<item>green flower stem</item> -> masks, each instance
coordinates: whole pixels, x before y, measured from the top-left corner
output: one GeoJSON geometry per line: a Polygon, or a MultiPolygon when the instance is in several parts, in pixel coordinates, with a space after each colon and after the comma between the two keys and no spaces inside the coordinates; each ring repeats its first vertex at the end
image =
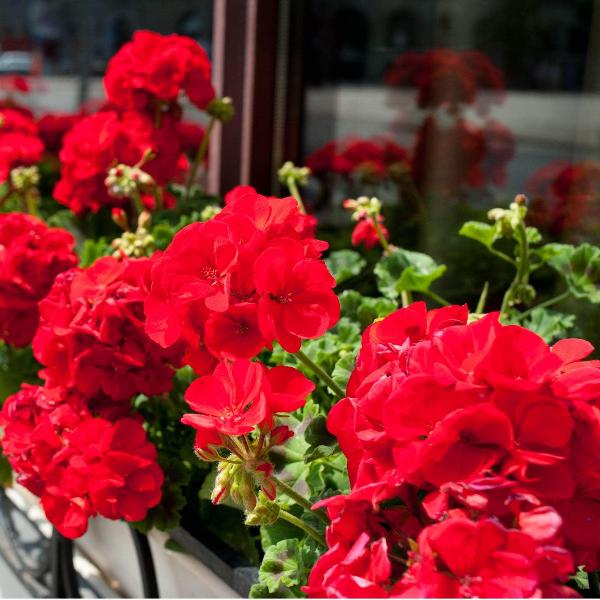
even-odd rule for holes
{"type": "Polygon", "coordinates": [[[136,187],[133,193],[133,194],[132,198],[134,207],[136,212],[136,216],[138,216],[143,212],[144,208],[139,191],[136,187]]]}
{"type": "Polygon", "coordinates": [[[521,313],[516,318],[521,319],[532,313],[535,309],[540,308],[546,308],[562,301],[566,299],[570,296],[570,292],[567,290],[560,294],[541,303],[521,313]]]}
{"type": "Polygon", "coordinates": [[[270,478],[275,484],[278,489],[308,511],[314,514],[322,521],[327,524],[329,524],[329,520],[322,509],[313,510],[311,503],[297,492],[290,486],[272,474],[270,478]]]}
{"type": "Polygon", "coordinates": [[[436,293],[430,290],[428,290],[423,292],[423,295],[424,294],[432,299],[442,306],[449,306],[450,304],[449,302],[436,293]]]}
{"type": "Polygon", "coordinates": [[[33,216],[37,216],[37,207],[39,195],[36,188],[28,188],[23,193],[23,199],[26,212],[33,216]]]}
{"type": "Polygon", "coordinates": [[[502,252],[492,247],[488,247],[488,251],[495,256],[510,264],[515,267],[516,267],[517,264],[515,260],[509,256],[502,252]]]}
{"type": "Polygon", "coordinates": [[[476,307],[475,312],[477,314],[482,314],[485,308],[487,300],[489,289],[489,283],[487,280],[484,285],[476,307]]]}
{"type": "Polygon", "coordinates": [[[306,210],[300,193],[295,179],[294,177],[287,177],[286,184],[290,192],[297,202],[301,213],[306,215],[306,210]]]}
{"type": "Polygon", "coordinates": [[[529,276],[529,246],[526,229],[524,223],[520,222],[518,226],[515,230],[518,238],[519,256],[517,262],[517,272],[513,281],[503,297],[500,313],[501,317],[508,315],[508,311],[511,305],[511,301],[514,299],[515,293],[520,286],[527,284],[529,276]]]}
{"type": "Polygon", "coordinates": [[[402,291],[401,294],[401,303],[403,308],[405,308],[409,306],[412,302],[412,294],[408,291],[402,291]]]}
{"type": "Polygon", "coordinates": [[[302,530],[307,534],[314,539],[325,548],[327,547],[326,541],[322,535],[314,528],[295,516],[285,510],[281,509],[279,512],[279,518],[284,520],[302,530]]]}
{"type": "Polygon", "coordinates": [[[305,354],[300,350],[294,354],[294,355],[300,362],[306,366],[326,384],[336,395],[340,399],[346,396],[344,392],[323,369],[314,362],[305,354]]]}
{"type": "Polygon", "coordinates": [[[191,193],[191,189],[195,180],[199,167],[202,163],[206,155],[208,149],[209,139],[217,119],[212,116],[199,146],[195,157],[190,169],[186,185],[184,197],[186,202],[188,200],[191,193]]]}
{"type": "Polygon", "coordinates": [[[388,253],[390,249],[390,246],[384,235],[379,222],[379,212],[375,216],[371,217],[376,233],[379,239],[381,245],[384,251],[384,253],[388,253]]]}

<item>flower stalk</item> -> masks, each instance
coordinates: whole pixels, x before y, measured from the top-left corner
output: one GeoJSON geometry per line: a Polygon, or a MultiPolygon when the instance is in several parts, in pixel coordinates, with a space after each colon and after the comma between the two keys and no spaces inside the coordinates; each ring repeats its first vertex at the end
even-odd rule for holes
{"type": "Polygon", "coordinates": [[[344,391],[326,372],[303,352],[300,350],[293,355],[298,359],[298,361],[306,366],[330,388],[339,399],[343,398],[345,395],[344,391]]]}

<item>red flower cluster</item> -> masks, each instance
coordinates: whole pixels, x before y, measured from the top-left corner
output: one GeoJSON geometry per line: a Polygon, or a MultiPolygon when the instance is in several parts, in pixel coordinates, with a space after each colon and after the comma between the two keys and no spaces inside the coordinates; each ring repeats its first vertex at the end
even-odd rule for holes
{"type": "Polygon", "coordinates": [[[307,157],[305,163],[315,175],[323,175],[329,173],[336,173],[346,177],[357,175],[370,179],[383,179],[392,175],[391,171],[396,167],[408,168],[410,163],[408,151],[388,138],[383,136],[367,140],[356,138],[350,138],[340,141],[330,141],[307,157]]]}
{"type": "Polygon", "coordinates": [[[501,102],[504,98],[505,83],[502,71],[495,67],[486,55],[477,51],[456,51],[444,48],[434,49],[422,53],[407,52],[399,56],[385,76],[386,83],[393,86],[411,85],[418,89],[418,107],[423,108],[436,108],[446,104],[453,113],[459,110],[460,105],[472,105],[479,99],[483,100],[485,109],[492,102],[501,102]],[[482,95],[482,90],[488,93],[482,95]]]}
{"type": "MultiPolygon", "coordinates": [[[[315,595],[330,594],[350,576],[365,579],[389,595],[468,596],[560,595],[569,593],[559,585],[575,563],[594,571],[599,566],[600,446],[600,412],[596,405],[600,380],[600,363],[583,360],[593,349],[585,340],[564,340],[550,347],[533,332],[518,326],[502,326],[495,313],[467,324],[467,307],[452,306],[428,312],[423,303],[416,303],[371,325],[364,333],[357,364],[348,384],[347,396],[329,412],[328,427],[336,436],[347,459],[352,490],[348,498],[327,501],[349,506],[364,503],[363,529],[368,535],[359,549],[348,546],[336,550],[337,536],[328,538],[331,549],[314,568],[328,570],[332,555],[350,570],[331,575],[327,591],[316,587],[315,595]],[[419,533],[419,549],[411,554],[412,565],[406,572],[394,565],[394,555],[404,557],[410,548],[402,539],[403,534],[413,538],[419,533]],[[390,505],[402,514],[401,525],[376,507],[390,505]],[[385,518],[384,534],[368,523],[385,518]],[[457,515],[462,521],[441,526],[435,524],[457,515]],[[452,547],[461,548],[460,559],[451,560],[452,547]],[[482,540],[472,546],[465,539],[482,540]]],[[[354,515],[336,522],[329,508],[333,529],[347,528],[354,515]]]]}
{"type": "Polygon", "coordinates": [[[526,183],[525,189],[531,201],[528,213],[528,219],[532,224],[556,235],[580,225],[584,219],[591,216],[591,204],[600,191],[600,164],[593,161],[584,161],[575,164],[560,160],[552,162],[535,172],[526,183]]]}
{"type": "Polygon", "coordinates": [[[56,228],[50,228],[38,218],[20,213],[0,213],[0,338],[9,344],[21,347],[30,343],[37,327],[39,318],[38,303],[49,291],[55,278],[58,274],[75,266],[78,261],[74,251],[75,242],[71,234],[64,230],[56,228]]]}
{"type": "Polygon", "coordinates": [[[314,218],[301,214],[294,198],[270,198],[257,194],[253,188],[239,187],[227,194],[225,208],[211,221],[191,224],[180,231],[152,268],[150,292],[145,303],[146,333],[166,349],[181,340],[187,345],[186,362],[203,374],[211,371],[218,358],[252,358],[276,339],[288,352],[299,351],[302,340],[319,337],[339,319],[339,302],[333,291],[336,282],[320,257],[327,244],[313,238],[314,218]]]}
{"type": "Polygon", "coordinates": [[[44,145],[46,152],[57,155],[62,147],[62,143],[65,136],[71,128],[83,118],[82,114],[47,113],[38,120],[39,135],[44,145]]]}
{"type": "Polygon", "coordinates": [[[435,116],[428,116],[417,132],[413,163],[413,178],[420,188],[431,189],[446,194],[454,193],[466,187],[481,187],[489,184],[501,186],[505,184],[507,164],[514,154],[514,139],[509,129],[493,119],[488,119],[481,128],[462,118],[458,118],[449,126],[443,127],[435,116]]]}
{"type": "Polygon", "coordinates": [[[104,415],[127,414],[129,399],[136,394],[156,395],[170,391],[175,366],[179,360],[177,346],[167,352],[147,337],[144,331],[143,302],[147,292],[147,280],[154,259],[117,259],[105,256],[85,270],[75,269],[62,274],[57,278],[49,294],[40,304],[40,324],[33,342],[34,355],[44,367],[41,374],[49,386],[56,386],[85,396],[90,407],[104,415]]]}
{"type": "MultiPolygon", "coordinates": [[[[375,247],[381,243],[379,238],[372,217],[364,217],[358,221],[352,233],[351,242],[353,246],[357,246],[363,244],[365,248],[369,249],[375,247]]],[[[389,232],[384,223],[384,219],[382,215],[378,215],[379,226],[383,236],[387,241],[389,238],[389,232]]]]}
{"type": "Polygon", "coordinates": [[[140,423],[132,419],[122,419],[114,424],[101,418],[94,418],[83,403],[58,388],[23,385],[21,390],[7,399],[0,414],[0,425],[3,429],[2,450],[17,473],[19,482],[41,498],[42,505],[48,518],[64,536],[71,538],[79,537],[86,531],[89,518],[98,514],[111,519],[123,518],[129,521],[138,521],[144,519],[148,510],[160,501],[164,476],[156,461],[156,448],[148,441],[140,423]]]}
{"type": "MultiPolygon", "coordinates": [[[[78,214],[82,214],[88,210],[96,212],[103,206],[122,206],[127,203],[126,199],[110,195],[105,183],[109,169],[119,163],[131,166],[141,163],[145,155],[151,151],[153,156],[143,164],[143,169],[152,176],[159,186],[164,186],[181,175],[187,167],[187,160],[183,152],[174,120],[166,116],[162,119],[160,128],[155,127],[153,119],[143,113],[131,111],[120,114],[113,111],[103,111],[79,121],[65,136],[59,156],[62,166],[61,177],[54,190],[54,198],[78,214]]],[[[154,199],[150,197],[141,198],[149,209],[154,205],[154,199]]],[[[170,194],[164,193],[165,199],[172,201],[170,194]]]]}
{"type": "Polygon", "coordinates": [[[203,48],[191,38],[175,35],[164,35],[142,30],[135,33],[132,41],[124,45],[109,62],[104,81],[104,86],[108,100],[116,106],[125,109],[164,111],[176,103],[181,91],[185,92],[191,102],[200,109],[204,109],[214,97],[215,93],[211,83],[211,65],[207,55],[203,48]]]}
{"type": "Polygon", "coordinates": [[[21,111],[9,108],[0,108],[0,183],[7,180],[12,169],[16,167],[33,165],[41,159],[44,150],[42,142],[39,138],[37,126],[31,117],[21,111]]]}

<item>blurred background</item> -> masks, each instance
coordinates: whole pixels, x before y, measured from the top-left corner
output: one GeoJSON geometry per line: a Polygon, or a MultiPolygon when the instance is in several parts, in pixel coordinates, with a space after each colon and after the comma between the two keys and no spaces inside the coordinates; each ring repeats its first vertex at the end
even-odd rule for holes
{"type": "MultiPolygon", "coordinates": [[[[0,0],[0,94],[39,113],[89,111],[103,102],[101,78],[110,57],[140,28],[190,36],[202,44],[213,58],[214,78],[219,92],[233,97],[238,116],[211,142],[210,191],[221,194],[237,183],[251,183],[264,193],[282,194],[275,172],[285,159],[307,164],[314,170],[306,193],[308,205],[318,216],[333,247],[347,246],[352,225],[340,202],[364,193],[380,196],[393,243],[429,253],[451,266],[439,289],[451,300],[474,299],[493,269],[492,298],[510,279],[512,273],[480,253],[473,242],[456,236],[462,221],[482,217],[493,206],[506,205],[516,193],[526,192],[530,203],[530,223],[539,227],[548,241],[600,242],[600,34],[600,3],[590,0],[271,0],[0,0]]],[[[555,280],[542,274],[539,286],[550,293],[555,280]]]]}

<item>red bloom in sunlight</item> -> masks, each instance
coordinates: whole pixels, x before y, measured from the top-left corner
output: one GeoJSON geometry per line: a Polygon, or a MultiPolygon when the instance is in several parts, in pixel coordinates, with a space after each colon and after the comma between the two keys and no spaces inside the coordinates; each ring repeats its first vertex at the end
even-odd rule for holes
{"type": "Polygon", "coordinates": [[[189,225],[176,234],[167,250],[158,258],[152,270],[150,292],[145,301],[146,333],[165,349],[180,341],[186,346],[185,362],[201,374],[211,373],[218,359],[251,358],[278,339],[285,338],[288,344],[299,345],[301,340],[318,336],[335,323],[339,315],[339,304],[331,289],[335,283],[325,264],[319,259],[328,244],[314,238],[314,218],[300,213],[297,202],[292,198],[262,197],[250,186],[238,186],[225,195],[225,208],[211,221],[189,225]],[[280,313],[293,321],[294,313],[306,315],[302,321],[293,323],[291,334],[285,332],[286,325],[280,323],[275,327],[273,319],[280,313]],[[270,272],[281,265],[281,257],[286,257],[289,272],[283,280],[279,274],[275,280],[270,272]],[[274,303],[273,298],[285,295],[285,308],[281,302],[274,303]],[[279,262],[272,267],[273,258],[279,262]],[[290,288],[283,290],[279,284],[290,288]]]}
{"type": "Polygon", "coordinates": [[[124,519],[130,522],[144,520],[148,509],[159,504],[164,475],[156,461],[157,453],[153,444],[147,441],[145,432],[140,422],[130,419],[122,419],[113,424],[102,419],[89,419],[81,424],[68,438],[69,446],[78,458],[70,460],[68,470],[78,471],[81,477],[88,480],[89,496],[95,510],[104,517],[111,519],[124,519]]]}
{"type": "Polygon", "coordinates": [[[351,488],[347,502],[365,502],[360,520],[349,516],[337,525],[338,516],[331,511],[330,557],[341,540],[346,540],[327,569],[332,569],[331,587],[314,593],[329,595],[344,578],[334,563],[342,561],[349,550],[345,530],[354,541],[361,528],[371,533],[367,545],[385,536],[389,548],[399,545],[410,552],[404,526],[397,527],[392,516],[380,513],[384,507],[401,507],[412,537],[425,527],[418,541],[429,544],[429,531],[439,531],[448,547],[479,547],[473,557],[462,554],[452,563],[453,549],[441,560],[445,545],[425,551],[423,544],[408,572],[398,566],[384,584],[376,578],[360,584],[402,595],[427,597],[541,595],[570,595],[563,583],[574,562],[596,570],[600,547],[593,531],[600,494],[596,481],[600,475],[600,412],[595,405],[600,383],[600,367],[596,361],[584,361],[593,348],[584,340],[566,339],[551,347],[533,332],[515,325],[503,326],[494,313],[468,324],[466,307],[451,306],[428,312],[423,303],[416,303],[374,323],[364,332],[360,351],[344,397],[328,414],[328,429],[336,436],[347,459],[351,488]],[[487,557],[481,545],[495,539],[491,521],[501,534],[496,548],[503,556],[514,551],[513,540],[527,540],[522,569],[516,556],[504,565],[496,554],[487,557]],[[477,517],[480,521],[438,526],[436,522],[464,512],[477,517]],[[482,539],[475,545],[460,539],[462,534],[482,539]],[[521,531],[511,530],[518,521],[521,531]]]}
{"type": "Polygon", "coordinates": [[[35,356],[44,366],[41,376],[50,384],[62,386],[70,390],[75,390],[89,398],[107,397],[116,402],[128,401],[135,394],[155,395],[170,391],[174,368],[179,359],[177,347],[167,352],[147,337],[144,331],[143,301],[146,294],[146,279],[152,264],[152,259],[133,259],[120,261],[111,257],[104,257],[85,270],[72,270],[58,277],[48,296],[40,303],[41,322],[33,343],[35,356]]]}
{"type": "Polygon", "coordinates": [[[313,384],[295,369],[288,367],[278,367],[268,370],[261,364],[238,359],[234,363],[220,362],[212,375],[204,376],[192,382],[185,395],[186,402],[195,413],[183,415],[182,422],[195,428],[204,434],[206,440],[212,440],[211,432],[235,436],[250,433],[256,426],[271,425],[274,412],[291,412],[303,406],[308,395],[314,388],[313,384]]]}
{"type": "MultiPolygon", "coordinates": [[[[357,246],[363,244],[365,248],[369,249],[375,247],[381,243],[373,222],[372,218],[366,217],[358,221],[353,231],[351,241],[353,246],[357,246]]],[[[385,226],[383,216],[379,215],[378,218],[380,228],[383,235],[386,240],[389,240],[389,231],[385,226]]]]}
{"type": "Polygon", "coordinates": [[[258,305],[258,316],[260,329],[266,339],[275,339],[289,352],[295,352],[299,350],[303,339],[315,338],[321,335],[336,323],[339,318],[339,301],[332,290],[335,285],[335,280],[327,268],[324,262],[306,257],[303,245],[293,240],[283,239],[264,251],[255,263],[254,274],[257,290],[261,295],[258,305]]]}
{"type": "Polygon", "coordinates": [[[60,153],[61,177],[54,189],[54,196],[57,201],[67,206],[77,214],[82,214],[87,211],[98,212],[102,206],[123,206],[129,199],[117,198],[109,194],[105,182],[109,169],[119,163],[131,166],[138,164],[149,151],[153,153],[151,159],[143,164],[143,169],[151,175],[160,186],[178,177],[186,168],[187,160],[183,154],[173,119],[164,117],[159,128],[155,127],[151,117],[132,111],[120,114],[113,111],[104,111],[82,119],[65,135],[60,153]]]}
{"type": "Polygon", "coordinates": [[[71,234],[61,229],[47,227],[45,223],[36,217],[20,213],[6,213],[0,215],[0,338],[11,345],[24,346],[30,343],[37,327],[39,318],[38,303],[49,291],[56,275],[76,265],[78,259],[74,252],[75,241],[71,234]]]}
{"type": "Polygon", "coordinates": [[[185,92],[191,103],[203,110],[216,95],[211,83],[211,64],[205,51],[199,44],[190,38],[173,34],[164,36],[150,31],[141,30],[134,33],[132,41],[124,45],[110,60],[104,79],[104,86],[108,100],[120,108],[143,110],[162,110],[161,103],[175,103],[181,91],[185,92]]]}
{"type": "Polygon", "coordinates": [[[494,598],[537,597],[543,595],[545,584],[557,582],[551,589],[561,597],[572,595],[566,587],[562,589],[560,582],[566,582],[573,569],[573,562],[568,553],[559,548],[542,546],[529,536],[519,531],[506,529],[493,520],[473,522],[461,516],[456,516],[441,523],[429,526],[419,536],[413,564],[395,589],[393,595],[430,598],[441,597],[471,597],[494,598]],[[552,561],[543,560],[555,553],[556,559],[552,561]]]}

